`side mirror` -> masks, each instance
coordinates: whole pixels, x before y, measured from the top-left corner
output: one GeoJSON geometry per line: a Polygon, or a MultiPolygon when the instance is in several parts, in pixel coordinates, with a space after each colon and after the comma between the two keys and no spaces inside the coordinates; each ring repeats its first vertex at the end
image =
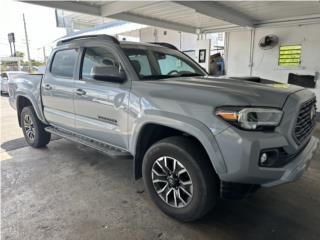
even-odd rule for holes
{"type": "Polygon", "coordinates": [[[110,66],[95,66],[92,70],[92,74],[91,72],[92,77],[96,80],[104,81],[113,82],[123,83],[126,79],[126,77],[125,72],[118,67],[112,65],[110,66]]]}

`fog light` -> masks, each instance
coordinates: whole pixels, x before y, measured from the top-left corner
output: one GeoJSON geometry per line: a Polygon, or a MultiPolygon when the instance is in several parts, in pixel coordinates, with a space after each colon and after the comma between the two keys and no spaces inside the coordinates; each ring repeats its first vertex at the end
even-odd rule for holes
{"type": "Polygon", "coordinates": [[[263,165],[264,165],[264,162],[265,164],[268,159],[268,157],[267,153],[262,153],[260,157],[260,164],[263,165]]]}
{"type": "Polygon", "coordinates": [[[272,167],[276,165],[279,158],[279,150],[277,149],[269,149],[265,150],[262,150],[264,151],[260,153],[259,164],[260,166],[265,167],[272,167]]]}

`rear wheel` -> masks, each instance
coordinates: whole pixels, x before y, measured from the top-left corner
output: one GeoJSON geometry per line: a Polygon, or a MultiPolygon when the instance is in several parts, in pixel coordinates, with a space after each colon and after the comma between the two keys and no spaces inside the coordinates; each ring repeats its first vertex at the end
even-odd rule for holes
{"type": "Polygon", "coordinates": [[[31,106],[27,106],[29,107],[24,107],[21,112],[21,126],[26,140],[29,145],[35,148],[38,148],[46,146],[50,141],[52,135],[44,130],[45,126],[42,122],[38,119],[34,110],[31,106]]]}
{"type": "Polygon", "coordinates": [[[196,141],[183,137],[169,137],[151,146],[145,155],[143,162],[143,177],[146,188],[152,199],[161,210],[170,216],[182,221],[193,221],[200,218],[208,212],[216,203],[218,196],[218,191],[219,181],[217,176],[214,171],[206,154],[196,141]]]}

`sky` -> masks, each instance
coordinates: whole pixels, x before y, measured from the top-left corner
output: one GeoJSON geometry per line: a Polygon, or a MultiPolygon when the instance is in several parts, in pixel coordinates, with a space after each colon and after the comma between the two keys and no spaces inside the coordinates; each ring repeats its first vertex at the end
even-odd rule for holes
{"type": "Polygon", "coordinates": [[[44,59],[42,47],[46,45],[46,55],[49,55],[51,50],[52,42],[66,34],[66,30],[63,28],[56,28],[55,11],[53,8],[49,8],[26,3],[19,2],[11,0],[0,0],[0,57],[10,56],[10,46],[8,40],[8,33],[14,32],[16,40],[16,50],[25,53],[25,59],[27,55],[23,21],[23,12],[25,15],[30,46],[30,51],[31,59],[42,60],[44,59]]]}

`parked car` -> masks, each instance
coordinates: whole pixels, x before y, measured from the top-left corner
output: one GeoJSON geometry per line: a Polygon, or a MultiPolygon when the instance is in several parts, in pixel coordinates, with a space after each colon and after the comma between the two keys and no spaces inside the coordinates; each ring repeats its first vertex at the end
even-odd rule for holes
{"type": "Polygon", "coordinates": [[[1,73],[1,94],[5,93],[9,94],[8,83],[10,79],[12,80],[22,74],[27,74],[26,72],[18,71],[9,71],[1,73]]]}
{"type": "Polygon", "coordinates": [[[157,206],[167,214],[181,221],[192,221],[200,218],[215,206],[219,198],[238,198],[247,197],[260,187],[269,187],[294,181],[300,177],[307,168],[319,141],[312,134],[315,123],[315,94],[301,87],[282,84],[262,84],[239,79],[211,78],[199,65],[190,58],[169,45],[121,42],[111,36],[84,36],[60,40],[50,57],[45,75],[26,75],[9,84],[11,94],[9,99],[11,106],[17,110],[19,122],[26,140],[30,146],[37,148],[46,146],[49,142],[52,133],[107,153],[113,158],[133,158],[135,179],[143,178],[145,188],[157,206]]]}

